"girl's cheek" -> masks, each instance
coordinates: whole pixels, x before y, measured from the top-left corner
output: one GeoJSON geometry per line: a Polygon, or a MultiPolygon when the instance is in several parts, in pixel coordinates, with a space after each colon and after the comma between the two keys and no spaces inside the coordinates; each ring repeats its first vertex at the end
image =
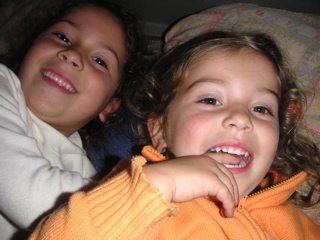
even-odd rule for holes
{"type": "Polygon", "coordinates": [[[182,136],[184,141],[192,142],[203,139],[207,135],[208,135],[211,130],[214,123],[214,120],[210,117],[203,114],[199,114],[199,115],[190,116],[189,118],[185,119],[184,123],[181,126],[180,131],[183,131],[182,136]]]}

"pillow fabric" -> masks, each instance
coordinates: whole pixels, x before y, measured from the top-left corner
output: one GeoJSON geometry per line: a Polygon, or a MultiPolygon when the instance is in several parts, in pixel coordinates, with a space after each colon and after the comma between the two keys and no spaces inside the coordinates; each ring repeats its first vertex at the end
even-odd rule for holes
{"type": "Polygon", "coordinates": [[[166,34],[165,39],[165,51],[180,43],[203,33],[215,30],[232,31],[242,32],[245,31],[258,31],[271,34],[275,39],[290,63],[296,77],[298,86],[307,93],[308,105],[308,110],[302,124],[307,134],[315,138],[316,141],[320,142],[320,98],[319,94],[320,80],[320,15],[293,12],[284,10],[269,8],[251,4],[239,3],[226,5],[210,8],[187,17],[173,25],[166,34]]]}
{"type": "MultiPolygon", "coordinates": [[[[165,43],[164,51],[168,50],[176,45],[186,41],[196,36],[214,30],[219,31],[232,31],[241,32],[256,31],[268,33],[273,37],[282,50],[286,57],[294,72],[298,86],[306,93],[308,102],[308,110],[302,123],[305,134],[320,143],[320,40],[320,15],[316,15],[292,12],[284,10],[269,8],[251,4],[239,3],[214,7],[186,17],[175,24],[168,30],[165,36],[165,43]]],[[[315,220],[320,222],[320,204],[304,211],[315,220]]],[[[306,182],[298,191],[306,192],[310,189],[306,182]]]]}

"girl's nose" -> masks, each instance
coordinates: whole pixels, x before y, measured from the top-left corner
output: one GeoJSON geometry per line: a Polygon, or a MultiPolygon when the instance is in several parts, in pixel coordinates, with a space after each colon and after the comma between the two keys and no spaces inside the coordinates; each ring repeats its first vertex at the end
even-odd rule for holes
{"type": "Polygon", "coordinates": [[[81,56],[76,50],[72,49],[69,49],[65,50],[58,52],[58,56],[61,61],[64,61],[70,64],[71,64],[72,68],[76,69],[77,70],[81,70],[83,69],[83,65],[82,61],[81,56]]]}
{"type": "Polygon", "coordinates": [[[233,111],[232,109],[226,118],[225,118],[223,122],[223,126],[226,128],[234,128],[239,131],[251,132],[253,129],[253,127],[249,113],[244,110],[237,109],[233,109],[233,111]]]}

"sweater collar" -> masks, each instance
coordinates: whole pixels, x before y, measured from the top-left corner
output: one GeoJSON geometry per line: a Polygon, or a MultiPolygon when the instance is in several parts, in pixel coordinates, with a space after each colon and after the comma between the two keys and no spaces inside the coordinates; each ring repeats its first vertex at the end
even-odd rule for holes
{"type": "Polygon", "coordinates": [[[290,197],[301,185],[306,178],[307,174],[303,171],[287,179],[276,184],[265,188],[255,193],[250,195],[245,198],[241,199],[239,206],[247,205],[248,210],[252,210],[258,207],[260,208],[274,206],[278,206],[286,202],[290,197]]]}
{"type": "Polygon", "coordinates": [[[44,122],[36,116],[29,110],[30,116],[32,120],[33,128],[33,134],[37,140],[38,144],[41,149],[51,149],[50,151],[55,152],[60,159],[63,169],[72,171],[76,171],[80,173],[83,177],[90,178],[96,174],[96,171],[90,161],[86,156],[86,154],[82,147],[82,143],[81,138],[78,132],[76,132],[70,136],[68,138],[55,129],[51,126],[44,122]]]}

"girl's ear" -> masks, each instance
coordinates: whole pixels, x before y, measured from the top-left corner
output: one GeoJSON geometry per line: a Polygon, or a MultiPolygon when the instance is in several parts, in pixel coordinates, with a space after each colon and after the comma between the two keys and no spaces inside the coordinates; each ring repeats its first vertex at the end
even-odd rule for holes
{"type": "Polygon", "coordinates": [[[106,122],[107,116],[116,111],[119,107],[121,103],[121,100],[118,98],[113,98],[105,108],[99,115],[100,121],[102,122],[106,122]]]}
{"type": "Polygon", "coordinates": [[[162,116],[161,118],[155,119],[149,119],[148,122],[148,129],[152,142],[153,146],[158,152],[163,153],[166,151],[167,145],[165,139],[165,130],[164,119],[162,116]]]}

